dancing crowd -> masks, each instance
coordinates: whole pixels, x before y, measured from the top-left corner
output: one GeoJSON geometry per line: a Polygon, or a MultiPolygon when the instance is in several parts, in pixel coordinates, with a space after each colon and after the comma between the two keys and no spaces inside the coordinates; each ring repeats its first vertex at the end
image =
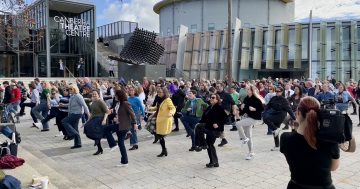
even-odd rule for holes
{"type": "Polygon", "coordinates": [[[230,131],[238,131],[240,142],[248,145],[248,153],[244,159],[251,160],[255,157],[254,140],[252,133],[253,127],[260,124],[267,124],[267,134],[274,137],[274,147],[270,151],[280,151],[285,155],[292,174],[288,187],[293,188],[312,186],[327,186],[324,188],[333,188],[330,171],[336,169],[339,163],[339,148],[334,144],[321,142],[316,140],[316,134],[318,126],[317,113],[320,108],[320,102],[333,100],[337,108],[345,114],[350,104],[353,109],[352,115],[360,114],[356,104],[360,96],[360,82],[349,81],[345,83],[333,80],[323,80],[274,79],[268,78],[229,83],[225,81],[209,80],[174,80],[170,81],[160,78],[156,81],[145,78],[142,83],[138,81],[119,81],[100,79],[92,81],[88,78],[77,79],[73,84],[64,80],[53,82],[40,81],[37,77],[26,86],[20,81],[4,81],[0,87],[0,100],[8,112],[18,120],[25,115],[25,108],[29,107],[33,122],[32,126],[38,128],[44,133],[50,130],[49,121],[54,118],[59,132],[55,137],[61,137],[65,140],[74,140],[74,144],[71,149],[82,148],[79,126],[80,120],[86,136],[94,141],[97,150],[94,155],[103,154],[101,139],[106,138],[111,152],[119,148],[121,155],[120,167],[128,166],[128,158],[124,140],[130,139],[130,151],[140,149],[137,136],[139,130],[145,128],[155,136],[154,143],[160,142],[161,152],[158,157],[168,156],[165,139],[172,132],[179,132],[179,121],[181,121],[186,131],[187,136],[191,139],[189,151],[198,151],[207,150],[210,161],[205,167],[219,167],[215,144],[217,138],[222,139],[217,147],[222,147],[228,143],[224,126],[228,125],[232,126],[230,131]],[[112,134],[117,134],[117,144],[112,134]],[[305,164],[308,160],[312,163],[305,164]],[[305,172],[312,169],[311,173],[305,172]]]}

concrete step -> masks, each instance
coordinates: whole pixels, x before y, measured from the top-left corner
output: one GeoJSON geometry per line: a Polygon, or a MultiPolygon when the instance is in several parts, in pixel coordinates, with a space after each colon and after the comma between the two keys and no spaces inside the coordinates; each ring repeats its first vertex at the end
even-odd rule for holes
{"type": "Polygon", "coordinates": [[[33,178],[43,176],[49,176],[49,189],[74,188],[80,188],[75,185],[67,178],[55,170],[48,166],[49,162],[49,158],[42,158],[40,159],[36,157],[31,153],[21,146],[23,145],[19,143],[18,150],[18,157],[25,159],[25,163],[21,166],[14,169],[9,169],[3,170],[5,174],[13,176],[20,180],[22,184],[22,188],[28,188],[31,184],[33,178]]]}

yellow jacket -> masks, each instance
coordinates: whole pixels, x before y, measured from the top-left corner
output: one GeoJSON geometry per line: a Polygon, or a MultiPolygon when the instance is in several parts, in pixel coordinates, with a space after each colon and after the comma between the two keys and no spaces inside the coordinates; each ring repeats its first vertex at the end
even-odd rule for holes
{"type": "Polygon", "coordinates": [[[173,119],[172,115],[170,118],[169,116],[170,112],[173,116],[174,115],[176,111],[176,109],[171,99],[170,98],[166,98],[161,104],[159,108],[159,109],[156,120],[156,133],[160,135],[167,135],[171,133],[173,125],[173,119]]]}

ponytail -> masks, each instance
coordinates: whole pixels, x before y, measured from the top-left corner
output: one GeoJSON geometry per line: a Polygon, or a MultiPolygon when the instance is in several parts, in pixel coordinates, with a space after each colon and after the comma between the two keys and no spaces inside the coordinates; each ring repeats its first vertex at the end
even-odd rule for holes
{"type": "Polygon", "coordinates": [[[319,125],[317,113],[319,111],[320,107],[320,103],[314,97],[308,96],[301,99],[297,109],[298,111],[305,120],[304,119],[305,126],[303,135],[305,139],[310,147],[316,150],[317,149],[316,145],[317,141],[316,135],[318,130],[319,125]]]}
{"type": "Polygon", "coordinates": [[[307,142],[312,148],[316,150],[317,149],[316,144],[317,143],[316,134],[318,129],[318,125],[317,114],[314,110],[310,110],[307,114],[306,112],[306,126],[304,130],[304,137],[307,142]]]}

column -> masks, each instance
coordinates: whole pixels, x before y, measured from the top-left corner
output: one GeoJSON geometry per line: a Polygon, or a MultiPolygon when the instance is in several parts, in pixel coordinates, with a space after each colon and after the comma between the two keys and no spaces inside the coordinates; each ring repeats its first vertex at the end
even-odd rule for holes
{"type": "Polygon", "coordinates": [[[49,0],[46,0],[46,12],[45,16],[46,22],[45,21],[46,25],[46,60],[47,72],[47,77],[51,77],[51,62],[50,45],[50,34],[49,17],[49,0]]]}
{"type": "Polygon", "coordinates": [[[326,79],[326,59],[326,38],[327,24],[326,22],[322,22],[321,24],[320,22],[320,32],[319,45],[320,53],[319,51],[320,63],[320,78],[318,78],[322,80],[326,79]]]}
{"type": "Polygon", "coordinates": [[[359,74],[357,61],[358,45],[358,40],[357,31],[358,33],[357,22],[355,21],[351,21],[351,79],[353,79],[356,81],[360,80],[359,79],[359,74]]]}
{"type": "Polygon", "coordinates": [[[262,55],[263,36],[263,30],[261,26],[256,26],[255,31],[254,47],[253,60],[253,69],[261,69],[262,55]]]}
{"type": "Polygon", "coordinates": [[[341,80],[342,82],[342,74],[343,76],[342,69],[342,63],[341,58],[342,60],[341,53],[342,50],[341,45],[342,47],[341,40],[341,22],[337,21],[335,24],[335,55],[336,71],[336,75],[335,77],[337,81],[341,80]]]}
{"type": "MultiPolygon", "coordinates": [[[[187,39],[186,36],[188,32],[188,28],[186,26],[182,25],[180,27],[179,38],[176,61],[176,68],[181,72],[183,71],[184,61],[184,55],[186,44],[187,39]]],[[[178,75],[176,74],[176,76],[180,76],[178,75]]]]}
{"type": "Polygon", "coordinates": [[[241,57],[241,69],[243,69],[248,70],[249,68],[250,53],[251,35],[251,29],[249,28],[243,28],[242,31],[242,40],[241,57]]]}
{"type": "Polygon", "coordinates": [[[282,24],[281,27],[281,37],[280,54],[280,63],[279,68],[282,69],[288,69],[288,62],[289,46],[288,48],[289,42],[288,29],[288,25],[284,24],[282,24]]]}
{"type": "Polygon", "coordinates": [[[241,22],[239,18],[236,18],[235,21],[234,34],[232,46],[232,62],[231,60],[232,66],[232,78],[235,80],[239,80],[239,65],[238,60],[239,54],[240,38],[240,34],[241,22]]]}
{"type": "Polygon", "coordinates": [[[275,40],[275,30],[274,26],[270,26],[269,24],[268,29],[268,38],[267,42],[266,59],[266,69],[274,69],[274,58],[275,40]]]}
{"type": "Polygon", "coordinates": [[[302,54],[302,25],[298,23],[298,24],[295,25],[295,52],[294,63],[294,67],[295,69],[299,69],[301,68],[302,54]]]}

